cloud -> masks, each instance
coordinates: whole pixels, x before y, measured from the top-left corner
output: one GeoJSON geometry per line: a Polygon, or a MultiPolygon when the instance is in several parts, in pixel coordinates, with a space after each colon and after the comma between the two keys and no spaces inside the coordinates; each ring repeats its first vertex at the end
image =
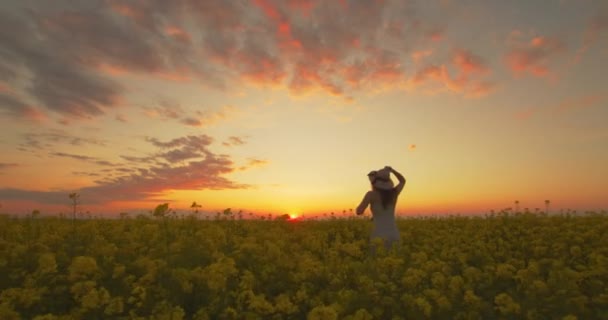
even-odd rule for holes
{"type": "Polygon", "coordinates": [[[497,86],[493,81],[487,80],[487,76],[492,72],[481,57],[465,49],[456,49],[452,51],[450,62],[442,64],[428,64],[417,71],[409,80],[409,85],[415,88],[419,87],[428,88],[431,92],[444,91],[448,91],[460,94],[466,97],[475,98],[482,97],[489,94],[495,90],[497,86]]]}
{"type": "Polygon", "coordinates": [[[514,75],[519,75],[528,74],[537,77],[554,77],[555,73],[550,68],[550,60],[565,50],[565,44],[560,40],[556,38],[541,36],[532,37],[529,41],[522,41],[516,33],[510,41],[510,48],[504,58],[505,63],[514,75]]]}
{"type": "Polygon", "coordinates": [[[590,20],[584,32],[582,39],[582,45],[577,51],[575,58],[575,62],[579,62],[582,58],[582,57],[593,45],[599,41],[601,35],[607,31],[608,31],[608,9],[604,9],[592,18],[590,20]]]}
{"type": "Polygon", "coordinates": [[[66,157],[78,160],[87,161],[91,161],[95,160],[95,158],[87,156],[70,154],[59,152],[54,152],[49,155],[61,157],[66,157]]]}
{"type": "Polygon", "coordinates": [[[119,114],[115,116],[115,119],[118,121],[123,123],[127,123],[128,121],[126,117],[127,116],[121,115],[123,114],[119,114]]]}
{"type": "Polygon", "coordinates": [[[40,151],[55,148],[59,145],[84,146],[107,146],[107,141],[102,139],[80,136],[68,133],[63,130],[48,130],[47,132],[35,133],[32,132],[23,134],[24,142],[20,146],[20,150],[25,151],[40,151]]]}
{"type": "Polygon", "coordinates": [[[151,107],[143,107],[144,113],[147,116],[151,118],[159,118],[162,120],[178,119],[184,116],[185,112],[181,106],[176,102],[171,102],[167,100],[164,100],[159,103],[159,106],[151,107]]]}
{"type": "Polygon", "coordinates": [[[99,160],[98,158],[94,157],[66,153],[60,152],[53,152],[48,155],[59,157],[61,157],[70,158],[82,161],[93,163],[102,166],[114,166],[114,164],[108,161],[104,160],[99,160]]]}
{"type": "Polygon", "coordinates": [[[228,119],[239,114],[239,110],[235,107],[231,106],[222,106],[216,110],[208,109],[199,109],[192,111],[184,109],[179,103],[164,100],[159,103],[159,106],[149,107],[143,107],[144,113],[147,117],[159,119],[166,121],[175,120],[184,125],[198,127],[206,127],[228,119]]]}
{"type": "Polygon", "coordinates": [[[7,169],[14,168],[18,167],[19,165],[16,163],[4,163],[0,162],[0,171],[7,169]]]}
{"type": "Polygon", "coordinates": [[[161,148],[173,148],[186,146],[187,147],[201,148],[205,148],[213,142],[213,138],[207,135],[201,135],[197,136],[187,136],[170,140],[171,141],[163,142],[155,138],[148,137],[146,140],[155,146],[161,148]]]}
{"type": "Polygon", "coordinates": [[[89,117],[103,114],[107,108],[113,107],[118,104],[122,88],[118,85],[99,76],[93,72],[79,66],[78,62],[83,57],[75,57],[68,45],[69,41],[55,41],[51,35],[52,29],[45,25],[36,25],[36,17],[12,14],[8,12],[0,11],[0,30],[7,30],[0,33],[0,60],[5,69],[8,65],[9,72],[13,74],[13,81],[19,81],[22,76],[22,72],[18,71],[22,67],[28,70],[31,79],[23,92],[40,102],[43,107],[55,112],[76,117],[89,117]]]}
{"type": "Polygon", "coordinates": [[[484,74],[490,71],[489,70],[482,58],[478,56],[467,50],[462,49],[458,49],[454,51],[452,58],[452,62],[460,72],[462,75],[468,76],[472,74],[484,74]]]}
{"type": "Polygon", "coordinates": [[[240,167],[239,166],[239,170],[247,170],[255,167],[259,167],[267,165],[270,162],[267,160],[253,158],[249,158],[247,164],[240,167]]]}
{"type": "Polygon", "coordinates": [[[428,49],[424,50],[420,50],[412,52],[411,55],[412,60],[417,64],[418,63],[423,59],[431,55],[432,55],[433,51],[432,49],[428,49]]]}
{"type": "Polygon", "coordinates": [[[202,122],[199,119],[193,118],[188,117],[181,120],[181,124],[182,123],[186,125],[198,127],[202,126],[202,122]]]}
{"type": "Polygon", "coordinates": [[[94,172],[77,171],[73,171],[72,174],[76,176],[94,177],[95,178],[100,177],[101,175],[100,173],[94,172]]]}
{"type": "Polygon", "coordinates": [[[242,110],[234,106],[230,105],[224,105],[216,110],[204,109],[199,109],[194,112],[196,118],[200,123],[200,127],[210,126],[216,124],[221,121],[225,121],[231,119],[239,117],[242,113],[242,110]]]}
{"type": "MultiPolygon", "coordinates": [[[[152,155],[141,157],[121,156],[130,164],[135,164],[140,167],[125,166],[118,164],[112,168],[107,168],[91,173],[75,171],[74,174],[101,178],[93,185],[81,188],[75,192],[80,192],[82,201],[89,204],[103,204],[114,201],[140,201],[159,196],[170,190],[197,190],[208,189],[213,190],[250,188],[250,185],[237,183],[226,178],[225,175],[238,170],[229,156],[215,154],[208,148],[214,140],[206,135],[186,136],[165,141],[149,137],[145,140],[160,150],[152,155]]],[[[15,200],[28,200],[51,204],[61,204],[66,202],[67,194],[74,191],[70,190],[50,191],[37,191],[13,189],[0,189],[0,198],[15,200]]],[[[56,156],[63,156],[85,161],[100,162],[93,157],[61,153],[57,153],[56,156]]],[[[251,167],[263,165],[267,161],[251,158],[246,166],[251,167]]]]}
{"type": "MultiPolygon", "coordinates": [[[[348,99],[363,89],[377,90],[396,89],[411,82],[418,68],[409,66],[409,59],[420,61],[427,55],[424,50],[433,50],[433,65],[457,65],[461,72],[473,74],[481,70],[478,57],[467,55],[456,56],[459,60],[440,54],[436,48],[446,36],[444,23],[424,17],[413,2],[396,0],[328,1],[309,1],[305,0],[211,1],[186,0],[174,1],[85,1],[76,6],[62,2],[30,8],[27,2],[14,5],[14,10],[0,9],[0,77],[10,85],[19,84],[18,101],[32,101],[31,105],[11,101],[11,110],[21,110],[32,105],[42,112],[48,111],[70,119],[87,119],[101,116],[119,109],[124,104],[132,88],[129,83],[117,79],[126,76],[150,77],[166,81],[196,82],[221,90],[232,90],[246,85],[284,88],[297,95],[319,92],[348,99]]],[[[193,114],[170,114],[167,107],[147,109],[161,118],[167,117],[189,126],[206,126],[212,121],[193,114]]],[[[12,117],[22,117],[27,113],[10,111],[12,117]]],[[[467,90],[451,90],[466,96],[467,90]]]]}
{"type": "Polygon", "coordinates": [[[222,145],[227,146],[237,146],[242,145],[246,143],[244,139],[245,138],[234,136],[230,136],[227,140],[222,143],[222,145]]]}
{"type": "Polygon", "coordinates": [[[37,109],[33,107],[14,95],[7,89],[5,90],[0,90],[0,114],[7,116],[11,116],[17,118],[35,121],[42,121],[46,119],[46,115],[37,109]]]}
{"type": "Polygon", "coordinates": [[[120,157],[125,160],[129,162],[136,163],[153,163],[155,159],[153,156],[140,157],[132,156],[121,155],[120,157]]]}

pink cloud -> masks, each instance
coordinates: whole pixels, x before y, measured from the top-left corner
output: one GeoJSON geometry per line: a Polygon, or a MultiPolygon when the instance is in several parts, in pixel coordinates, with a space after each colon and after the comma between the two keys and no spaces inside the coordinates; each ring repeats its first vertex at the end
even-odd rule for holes
{"type": "Polygon", "coordinates": [[[432,55],[433,51],[432,49],[428,49],[426,50],[422,50],[414,51],[411,55],[412,60],[416,63],[418,63],[423,59],[428,56],[432,55]]]}
{"type": "Polygon", "coordinates": [[[477,98],[485,96],[490,94],[496,90],[498,86],[495,82],[485,81],[480,81],[482,82],[477,82],[472,84],[471,87],[466,94],[467,97],[477,98]]]}
{"type": "Polygon", "coordinates": [[[431,41],[437,42],[443,40],[445,35],[443,30],[434,30],[430,32],[429,32],[428,36],[431,41]]]}
{"type": "Polygon", "coordinates": [[[11,88],[9,86],[4,90],[0,90],[0,115],[7,115],[22,119],[27,121],[42,122],[48,119],[47,115],[36,107],[27,102],[11,88]]]}
{"type": "Polygon", "coordinates": [[[170,25],[172,26],[167,26],[165,29],[165,33],[169,36],[170,36],[185,44],[189,44],[192,42],[191,39],[191,35],[186,31],[184,29],[174,25],[170,25]]]}
{"type": "Polygon", "coordinates": [[[555,75],[549,66],[552,58],[564,51],[565,45],[559,39],[541,36],[534,37],[528,41],[520,41],[519,33],[515,38],[516,40],[511,45],[509,50],[505,56],[504,60],[508,68],[516,75],[529,74],[538,77],[554,77],[555,75]]]}
{"type": "Polygon", "coordinates": [[[482,58],[467,50],[461,49],[457,49],[452,52],[451,58],[449,63],[441,64],[430,64],[417,71],[409,81],[409,84],[415,87],[424,86],[432,92],[447,90],[456,93],[461,94],[466,97],[477,98],[487,95],[494,91],[496,87],[495,83],[485,79],[485,76],[491,73],[491,71],[482,58]],[[449,68],[453,68],[456,72],[452,75],[449,68]]]}
{"type": "Polygon", "coordinates": [[[481,74],[489,72],[489,68],[485,64],[482,59],[478,56],[469,51],[461,49],[457,49],[453,54],[452,59],[452,63],[460,70],[461,74],[468,75],[479,73],[481,74]]]}
{"type": "Polygon", "coordinates": [[[15,93],[14,89],[8,85],[2,82],[0,82],[0,93],[4,93],[13,94],[15,93]]]}

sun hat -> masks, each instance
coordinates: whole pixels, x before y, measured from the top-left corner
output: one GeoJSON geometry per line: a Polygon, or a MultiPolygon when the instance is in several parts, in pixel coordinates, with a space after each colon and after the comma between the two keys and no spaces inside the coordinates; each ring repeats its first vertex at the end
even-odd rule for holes
{"type": "Polygon", "coordinates": [[[383,190],[390,190],[394,188],[394,185],[390,178],[390,171],[386,168],[378,170],[374,170],[367,174],[370,180],[370,181],[375,188],[383,190]]]}

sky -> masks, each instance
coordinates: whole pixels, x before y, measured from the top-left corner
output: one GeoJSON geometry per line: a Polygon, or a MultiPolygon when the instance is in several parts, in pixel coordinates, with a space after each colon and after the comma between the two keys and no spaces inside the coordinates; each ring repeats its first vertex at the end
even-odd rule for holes
{"type": "Polygon", "coordinates": [[[608,208],[608,85],[605,62],[608,57],[608,2],[585,0],[510,1],[298,0],[173,1],[61,0],[51,2],[3,0],[0,7],[0,212],[23,214],[36,209],[44,213],[69,212],[70,192],[80,193],[79,210],[101,215],[147,211],[166,201],[176,210],[188,210],[195,200],[206,213],[229,208],[257,214],[315,215],[355,208],[370,188],[367,172],[389,165],[404,175],[407,181],[396,208],[399,215],[481,213],[513,207],[545,210],[545,200],[550,200],[550,210],[600,211],[608,208]]]}

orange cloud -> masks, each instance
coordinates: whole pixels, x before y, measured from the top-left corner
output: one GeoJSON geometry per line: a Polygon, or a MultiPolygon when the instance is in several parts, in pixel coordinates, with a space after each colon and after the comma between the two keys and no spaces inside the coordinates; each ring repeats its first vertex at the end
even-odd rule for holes
{"type": "Polygon", "coordinates": [[[20,166],[16,163],[1,163],[0,161],[0,171],[7,169],[14,168],[20,166]]]}
{"type": "Polygon", "coordinates": [[[444,39],[444,31],[442,30],[434,30],[430,32],[428,36],[430,40],[436,42],[440,41],[444,39]]]}
{"type": "Polygon", "coordinates": [[[287,1],[289,7],[300,11],[304,16],[308,17],[313,9],[316,5],[316,2],[313,0],[288,0],[288,3],[287,1]]]}
{"type": "Polygon", "coordinates": [[[191,37],[189,33],[184,30],[184,29],[174,25],[170,25],[172,26],[167,26],[165,29],[165,34],[166,34],[185,44],[190,44],[191,42],[191,37]]]}
{"type": "Polygon", "coordinates": [[[13,88],[2,82],[0,82],[0,93],[14,93],[14,92],[13,88]]]}
{"type": "Polygon", "coordinates": [[[125,75],[129,72],[126,68],[114,65],[112,65],[105,63],[101,63],[96,66],[96,67],[98,71],[111,76],[121,76],[125,75]]]}
{"type": "Polygon", "coordinates": [[[461,49],[457,49],[454,53],[452,57],[452,63],[460,70],[461,74],[468,75],[476,73],[486,73],[489,71],[488,67],[484,64],[482,60],[479,56],[475,55],[469,51],[461,49]]]}
{"type": "Polygon", "coordinates": [[[509,51],[505,56],[504,60],[507,66],[515,75],[528,74],[538,77],[545,77],[554,76],[554,72],[551,71],[549,67],[550,60],[558,54],[564,51],[565,46],[559,39],[547,37],[539,36],[534,37],[528,41],[519,41],[519,34],[515,34],[514,41],[509,51]]]}
{"type": "Polygon", "coordinates": [[[239,167],[239,170],[247,170],[252,168],[264,166],[268,164],[270,162],[267,160],[265,160],[253,158],[249,158],[247,164],[243,166],[239,167]]]}
{"type": "Polygon", "coordinates": [[[265,14],[265,15],[274,20],[276,20],[280,19],[282,15],[280,13],[277,7],[273,5],[270,1],[264,0],[254,0],[253,3],[261,9],[265,14]]]}
{"type": "Polygon", "coordinates": [[[497,87],[497,84],[493,82],[486,81],[482,81],[480,82],[472,83],[470,88],[466,94],[467,97],[477,98],[485,96],[495,91],[497,87]]]}
{"type": "Polygon", "coordinates": [[[420,62],[423,58],[430,56],[433,52],[433,50],[432,49],[428,49],[426,50],[414,51],[411,55],[412,60],[416,63],[420,62]]]}
{"type": "Polygon", "coordinates": [[[475,98],[481,97],[491,93],[495,90],[496,86],[494,82],[482,78],[490,73],[490,69],[487,67],[482,58],[469,51],[462,49],[458,49],[453,52],[449,63],[438,65],[431,64],[426,66],[419,70],[409,79],[408,83],[413,87],[424,86],[431,89],[429,91],[435,93],[446,89],[452,92],[461,94],[466,97],[475,98]],[[455,74],[451,75],[449,69],[451,67],[456,70],[455,74]]]}

